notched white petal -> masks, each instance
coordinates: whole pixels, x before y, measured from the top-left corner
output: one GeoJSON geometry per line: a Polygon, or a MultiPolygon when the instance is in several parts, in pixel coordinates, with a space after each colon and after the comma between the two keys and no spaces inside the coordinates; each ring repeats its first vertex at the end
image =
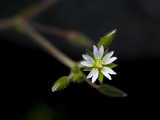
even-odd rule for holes
{"type": "Polygon", "coordinates": [[[90,63],[89,63],[86,61],[81,61],[80,63],[83,65],[88,67],[92,67],[94,65],[90,63]]]}
{"type": "Polygon", "coordinates": [[[101,71],[105,77],[107,77],[109,80],[113,80],[112,79],[111,77],[105,69],[102,69],[101,71]]]}
{"type": "Polygon", "coordinates": [[[112,69],[108,67],[106,67],[102,68],[110,74],[112,74],[116,75],[117,73],[112,70],[112,69]]]}
{"type": "Polygon", "coordinates": [[[97,48],[94,44],[93,46],[93,53],[96,60],[99,56],[99,53],[97,48]]]}
{"type": "Polygon", "coordinates": [[[114,53],[114,51],[112,51],[108,53],[103,57],[102,61],[103,60],[105,62],[107,62],[108,59],[109,61],[109,59],[114,53]]]}
{"type": "Polygon", "coordinates": [[[93,75],[94,69],[92,69],[88,75],[87,78],[91,78],[93,75]]]}
{"type": "Polygon", "coordinates": [[[116,57],[111,57],[113,58],[109,58],[105,63],[105,64],[109,64],[113,62],[118,58],[116,57]]]}
{"type": "Polygon", "coordinates": [[[93,61],[93,58],[86,54],[83,54],[82,57],[88,62],[93,63],[94,59],[93,61]]]}
{"type": "Polygon", "coordinates": [[[93,83],[97,80],[99,72],[99,71],[94,69],[92,80],[92,84],[93,83]]]}
{"type": "Polygon", "coordinates": [[[104,48],[102,44],[99,49],[99,58],[101,59],[104,53],[104,48]]]}

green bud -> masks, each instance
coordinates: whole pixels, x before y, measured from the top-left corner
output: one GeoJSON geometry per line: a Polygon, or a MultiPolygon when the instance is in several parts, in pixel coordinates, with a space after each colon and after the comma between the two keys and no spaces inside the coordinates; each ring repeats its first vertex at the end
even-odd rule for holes
{"type": "Polygon", "coordinates": [[[112,41],[115,35],[116,31],[116,29],[111,32],[107,34],[103,37],[101,38],[97,45],[99,48],[102,44],[104,47],[104,48],[108,46],[112,41]]]}
{"type": "Polygon", "coordinates": [[[52,92],[58,91],[63,89],[67,87],[66,86],[70,83],[70,81],[67,76],[66,76],[59,78],[54,84],[52,88],[52,92]]]}

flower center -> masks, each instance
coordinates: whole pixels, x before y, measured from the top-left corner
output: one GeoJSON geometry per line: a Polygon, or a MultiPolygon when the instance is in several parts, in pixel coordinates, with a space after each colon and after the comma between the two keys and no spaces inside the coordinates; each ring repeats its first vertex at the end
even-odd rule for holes
{"type": "Polygon", "coordinates": [[[104,62],[100,59],[97,59],[93,62],[93,66],[98,69],[103,67],[104,62]]]}

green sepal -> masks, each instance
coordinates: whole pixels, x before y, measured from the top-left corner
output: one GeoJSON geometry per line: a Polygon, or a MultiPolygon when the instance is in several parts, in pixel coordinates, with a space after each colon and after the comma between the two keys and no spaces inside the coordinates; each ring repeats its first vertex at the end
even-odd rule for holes
{"type": "Polygon", "coordinates": [[[75,67],[74,67],[71,69],[71,73],[76,74],[80,71],[76,65],[75,67]]]}
{"type": "Polygon", "coordinates": [[[73,82],[80,83],[84,81],[83,77],[84,75],[84,73],[79,69],[83,67],[80,66],[80,63],[76,63],[78,64],[72,68],[71,69],[71,73],[69,73],[73,76],[70,78],[72,81],[73,82]]]}
{"type": "Polygon", "coordinates": [[[70,84],[70,81],[67,76],[64,76],[60,78],[53,84],[52,89],[53,93],[55,91],[63,90],[62,89],[66,88],[66,86],[68,86],[69,82],[70,84]]]}
{"type": "Polygon", "coordinates": [[[87,67],[82,71],[91,71],[93,68],[94,67],[87,67]]]}
{"type": "Polygon", "coordinates": [[[104,46],[104,48],[108,46],[112,41],[115,35],[116,31],[117,30],[113,30],[113,31],[107,34],[101,38],[97,45],[99,49],[102,44],[104,46]]]}
{"type": "Polygon", "coordinates": [[[85,50],[88,52],[85,53],[94,59],[94,56],[93,51],[92,53],[89,49],[85,50]]]}
{"type": "Polygon", "coordinates": [[[105,96],[118,97],[125,97],[128,95],[126,93],[119,89],[107,84],[101,84],[98,89],[98,91],[102,94],[107,95],[105,96]]]}
{"type": "Polygon", "coordinates": [[[78,73],[73,75],[72,80],[73,82],[80,83],[84,81],[83,78],[84,74],[81,72],[78,73]]]}
{"type": "Polygon", "coordinates": [[[103,66],[107,67],[112,68],[119,66],[117,64],[111,63],[103,66]]]}
{"type": "Polygon", "coordinates": [[[104,77],[102,73],[101,72],[100,70],[99,73],[98,78],[101,84],[102,84],[103,80],[103,76],[104,77]]]}
{"type": "Polygon", "coordinates": [[[103,58],[108,52],[108,50],[109,49],[105,50],[104,55],[103,53],[102,60],[103,58]]]}

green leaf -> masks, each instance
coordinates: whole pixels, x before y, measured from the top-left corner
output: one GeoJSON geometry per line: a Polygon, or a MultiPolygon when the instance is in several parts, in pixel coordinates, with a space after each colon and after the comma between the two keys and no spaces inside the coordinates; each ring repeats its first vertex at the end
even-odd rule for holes
{"type": "Polygon", "coordinates": [[[72,77],[73,82],[75,82],[80,83],[84,81],[83,78],[84,74],[81,72],[80,72],[76,74],[72,77]]]}
{"type": "Polygon", "coordinates": [[[105,95],[113,97],[125,97],[128,95],[125,93],[121,90],[110,85],[105,84],[101,84],[98,89],[99,92],[105,95]]]}
{"type": "Polygon", "coordinates": [[[87,67],[82,71],[91,71],[93,68],[94,67],[87,67]]]}
{"type": "Polygon", "coordinates": [[[85,53],[94,59],[94,56],[93,51],[92,53],[89,49],[85,50],[88,52],[85,53]]]}
{"type": "Polygon", "coordinates": [[[100,83],[104,82],[103,81],[103,73],[102,75],[101,71],[99,71],[98,80],[99,78],[100,83]]]}
{"type": "Polygon", "coordinates": [[[108,48],[104,53],[102,57],[103,58],[108,52],[108,48]]]}
{"type": "Polygon", "coordinates": [[[108,46],[112,41],[115,35],[116,31],[117,30],[113,30],[113,31],[107,34],[103,37],[101,38],[97,45],[100,49],[101,44],[102,45],[104,46],[104,48],[108,46]]]}
{"type": "Polygon", "coordinates": [[[67,76],[62,76],[64,77],[59,78],[54,84],[52,88],[53,93],[54,91],[58,91],[63,89],[67,87],[66,86],[70,83],[70,81],[67,76]]]}
{"type": "Polygon", "coordinates": [[[103,66],[111,68],[113,68],[119,65],[112,63],[109,64],[103,66]]]}

